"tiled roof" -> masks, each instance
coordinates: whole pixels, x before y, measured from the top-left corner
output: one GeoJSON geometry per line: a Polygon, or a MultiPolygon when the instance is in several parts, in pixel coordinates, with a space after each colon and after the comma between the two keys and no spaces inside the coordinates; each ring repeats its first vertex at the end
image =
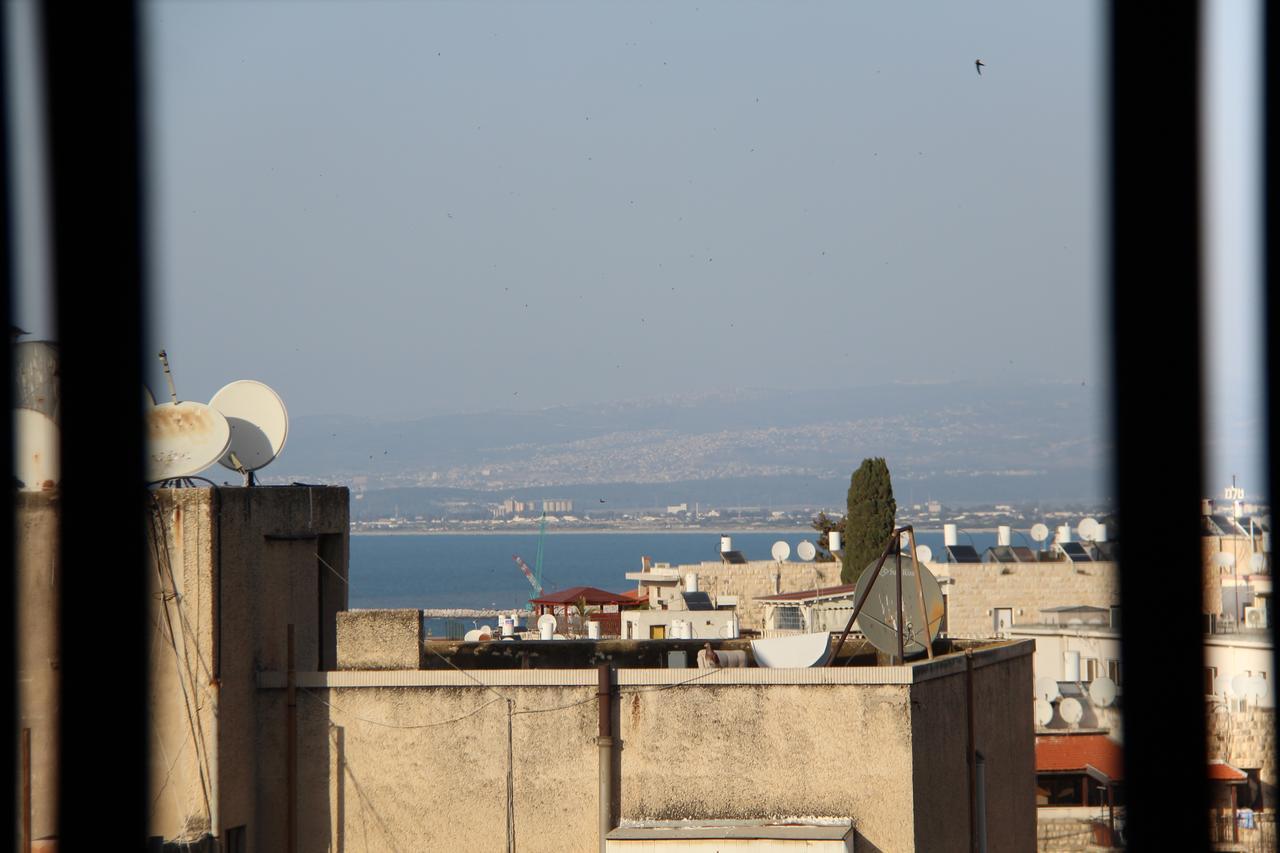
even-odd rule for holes
{"type": "Polygon", "coordinates": [[[1101,734],[1081,734],[1077,735],[1042,735],[1036,737],[1036,772],[1084,772],[1089,765],[1104,774],[1113,781],[1123,780],[1123,749],[1118,743],[1101,734]]]}
{"type": "Polygon", "coordinates": [[[636,598],[626,593],[615,593],[592,587],[584,586],[577,586],[570,588],[550,593],[532,600],[533,605],[542,604],[548,605],[557,604],[574,604],[583,598],[589,605],[612,604],[636,604],[636,598]]]}
{"type": "Polygon", "coordinates": [[[1248,780],[1247,774],[1235,767],[1220,760],[1211,760],[1208,767],[1208,778],[1212,781],[1218,781],[1232,783],[1242,783],[1248,780]]]}
{"type": "Polygon", "coordinates": [[[845,595],[852,595],[856,588],[856,584],[849,584],[797,592],[783,593],[759,597],[754,600],[771,602],[786,601],[804,601],[822,597],[845,595]]]}

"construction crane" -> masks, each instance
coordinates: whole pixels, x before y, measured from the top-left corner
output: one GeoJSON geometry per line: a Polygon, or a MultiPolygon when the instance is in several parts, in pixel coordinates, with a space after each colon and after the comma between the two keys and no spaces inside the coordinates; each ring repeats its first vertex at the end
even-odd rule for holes
{"type": "MultiPolygon", "coordinates": [[[[534,598],[541,596],[543,591],[542,578],[544,547],[547,519],[544,511],[541,521],[535,561],[535,568],[531,570],[525,561],[518,554],[513,554],[513,559],[533,588],[534,592],[534,598]]],[[[531,599],[526,608],[532,612],[533,606],[531,599]]]]}

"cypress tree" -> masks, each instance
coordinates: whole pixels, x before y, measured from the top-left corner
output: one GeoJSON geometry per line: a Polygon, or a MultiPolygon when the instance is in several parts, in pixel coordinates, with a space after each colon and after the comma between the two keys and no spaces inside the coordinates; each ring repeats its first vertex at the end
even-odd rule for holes
{"type": "Polygon", "coordinates": [[[844,558],[841,575],[842,583],[856,583],[863,570],[880,556],[894,528],[896,509],[888,467],[884,458],[877,457],[864,460],[852,476],[847,498],[847,512],[844,531],[844,558]]]}

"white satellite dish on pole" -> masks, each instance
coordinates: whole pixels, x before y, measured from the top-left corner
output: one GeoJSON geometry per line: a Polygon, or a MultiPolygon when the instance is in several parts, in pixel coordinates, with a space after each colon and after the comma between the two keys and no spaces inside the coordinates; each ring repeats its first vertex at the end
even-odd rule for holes
{"type": "Polygon", "coordinates": [[[1030,530],[1030,537],[1033,541],[1042,542],[1048,538],[1049,530],[1045,524],[1041,523],[1035,523],[1030,530]]]}
{"type": "Polygon", "coordinates": [[[1065,722],[1073,726],[1079,722],[1083,715],[1083,708],[1080,702],[1074,698],[1065,698],[1059,705],[1059,712],[1065,722]]]}
{"type": "Polygon", "coordinates": [[[1036,697],[1050,703],[1057,700],[1061,696],[1057,680],[1044,675],[1035,680],[1035,693],[1036,697]]]}
{"type": "Polygon", "coordinates": [[[147,479],[152,482],[179,479],[192,476],[216,463],[227,450],[231,439],[230,426],[223,415],[209,406],[192,401],[157,405],[144,413],[147,441],[147,479]]]}
{"type": "Polygon", "coordinates": [[[1227,552],[1217,552],[1214,556],[1214,564],[1220,570],[1226,570],[1234,568],[1236,564],[1235,554],[1227,552]]]}
{"type": "Polygon", "coordinates": [[[1266,568],[1266,556],[1262,553],[1254,553],[1250,559],[1250,570],[1255,573],[1262,573],[1266,568]]]}
{"type": "Polygon", "coordinates": [[[58,485],[60,474],[59,456],[60,444],[60,431],[56,422],[45,413],[28,408],[13,409],[14,451],[14,476],[20,483],[21,491],[50,491],[58,485]]]}
{"type": "Polygon", "coordinates": [[[1101,708],[1110,707],[1115,701],[1117,694],[1117,685],[1109,677],[1101,676],[1092,681],[1089,688],[1089,695],[1094,705],[1101,708]]]}
{"type": "Polygon", "coordinates": [[[1097,537],[1099,524],[1096,520],[1090,517],[1086,517],[1079,522],[1077,526],[1077,531],[1082,541],[1095,541],[1097,537]]]}
{"type": "Polygon", "coordinates": [[[791,551],[790,546],[784,541],[777,541],[772,545],[771,554],[774,560],[778,562],[786,561],[790,555],[791,551]]]}
{"type": "Polygon", "coordinates": [[[933,553],[931,548],[927,545],[918,545],[916,549],[916,555],[920,562],[931,562],[933,558],[933,553]]]}
{"type": "Polygon", "coordinates": [[[1038,698],[1034,700],[1034,706],[1036,722],[1040,727],[1045,727],[1052,720],[1053,714],[1053,707],[1048,701],[1038,698]]]}
{"type": "Polygon", "coordinates": [[[815,545],[811,542],[806,540],[798,544],[796,551],[800,560],[807,562],[814,560],[817,552],[815,545]]]}
{"type": "Polygon", "coordinates": [[[1238,698],[1247,698],[1249,694],[1249,682],[1252,677],[1244,673],[1238,673],[1231,679],[1231,692],[1238,698]]]}
{"type": "Polygon", "coordinates": [[[288,414],[283,402],[277,393],[265,384],[251,380],[239,380],[230,383],[218,391],[210,401],[210,405],[224,416],[230,425],[231,435],[230,445],[218,461],[225,467],[239,471],[246,475],[246,485],[253,485],[252,473],[271,463],[283,449],[288,433],[288,414]]]}

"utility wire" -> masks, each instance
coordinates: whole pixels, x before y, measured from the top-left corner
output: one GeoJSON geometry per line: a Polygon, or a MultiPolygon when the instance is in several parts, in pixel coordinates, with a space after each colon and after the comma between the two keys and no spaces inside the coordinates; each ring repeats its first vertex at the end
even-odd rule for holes
{"type": "Polygon", "coordinates": [[[423,724],[403,724],[389,723],[364,717],[341,708],[322,698],[311,690],[306,688],[299,688],[301,692],[333,710],[350,718],[385,728],[410,730],[432,728],[458,722],[475,715],[489,706],[501,700],[501,697],[489,700],[466,713],[454,718],[423,724]]]}

